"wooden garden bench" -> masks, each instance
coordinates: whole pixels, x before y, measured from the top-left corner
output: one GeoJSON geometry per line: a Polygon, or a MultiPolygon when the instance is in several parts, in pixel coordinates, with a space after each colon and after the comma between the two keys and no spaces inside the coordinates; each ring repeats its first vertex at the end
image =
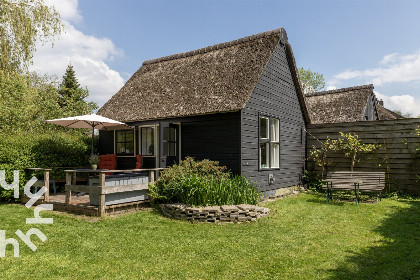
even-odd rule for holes
{"type": "Polygon", "coordinates": [[[328,202],[332,197],[332,191],[354,191],[356,196],[355,201],[356,205],[357,205],[360,192],[377,192],[377,203],[379,202],[381,193],[385,187],[385,172],[362,172],[340,171],[326,173],[328,174],[325,180],[324,180],[326,184],[322,186],[326,191],[326,198],[328,202]]]}

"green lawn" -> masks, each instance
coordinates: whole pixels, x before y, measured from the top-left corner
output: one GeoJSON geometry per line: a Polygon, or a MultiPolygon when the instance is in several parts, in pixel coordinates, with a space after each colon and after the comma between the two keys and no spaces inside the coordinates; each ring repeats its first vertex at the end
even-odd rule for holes
{"type": "MultiPolygon", "coordinates": [[[[380,204],[362,204],[342,203],[326,204],[323,197],[309,194],[302,194],[265,204],[271,209],[271,216],[254,223],[221,225],[195,224],[167,219],[155,211],[146,211],[96,220],[62,214],[42,214],[54,218],[54,225],[36,225],[49,239],[44,243],[32,237],[39,249],[34,253],[21,242],[21,258],[13,258],[11,249],[7,250],[7,258],[0,259],[0,279],[394,279],[420,279],[420,200],[398,200],[384,199],[380,204]]],[[[30,228],[24,220],[32,215],[32,211],[17,205],[0,205],[0,230],[6,230],[8,238],[15,237],[14,233],[18,228],[25,232],[30,228]]]]}

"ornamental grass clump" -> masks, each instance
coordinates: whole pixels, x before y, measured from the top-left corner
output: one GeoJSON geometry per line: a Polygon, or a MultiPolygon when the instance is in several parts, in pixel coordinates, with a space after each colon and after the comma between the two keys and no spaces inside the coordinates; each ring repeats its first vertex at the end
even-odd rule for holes
{"type": "Polygon", "coordinates": [[[257,204],[259,197],[258,187],[243,176],[232,175],[228,172],[225,172],[226,168],[218,165],[218,162],[206,160],[198,161],[188,157],[177,165],[171,167],[163,172],[158,180],[154,184],[149,187],[150,192],[149,195],[154,202],[163,203],[183,203],[196,206],[230,205],[241,204],[257,204]]]}

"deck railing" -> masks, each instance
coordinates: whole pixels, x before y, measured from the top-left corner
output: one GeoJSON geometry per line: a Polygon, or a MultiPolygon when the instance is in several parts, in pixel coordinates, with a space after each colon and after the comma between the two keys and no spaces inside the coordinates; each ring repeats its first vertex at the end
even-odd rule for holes
{"type": "Polygon", "coordinates": [[[140,169],[118,170],[99,170],[83,169],[65,170],[66,174],[66,183],[65,187],[66,195],[66,204],[72,204],[72,192],[81,192],[93,194],[97,194],[99,197],[99,216],[104,216],[106,204],[105,196],[108,194],[120,193],[124,192],[148,190],[148,183],[154,183],[155,179],[155,172],[163,170],[166,168],[154,168],[152,169],[140,169]],[[130,174],[134,174],[137,172],[148,172],[148,182],[146,183],[139,183],[137,182],[133,183],[128,181],[122,184],[111,186],[106,186],[106,177],[110,173],[123,173],[129,176],[130,174]],[[80,185],[76,185],[78,173],[98,174],[99,182],[98,186],[80,185]]]}

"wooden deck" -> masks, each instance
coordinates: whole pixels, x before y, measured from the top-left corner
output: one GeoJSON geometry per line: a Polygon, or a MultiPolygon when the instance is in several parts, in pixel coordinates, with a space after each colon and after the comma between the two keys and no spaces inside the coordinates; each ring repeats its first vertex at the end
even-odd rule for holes
{"type": "MultiPolygon", "coordinates": [[[[49,195],[49,175],[50,169],[32,168],[28,170],[44,171],[44,179],[42,182],[46,190],[44,196],[35,203],[35,205],[44,204],[52,204],[54,211],[60,211],[69,212],[87,215],[102,216],[109,215],[138,210],[149,206],[147,195],[148,183],[154,183],[155,172],[163,170],[163,168],[147,169],[115,170],[90,170],[86,169],[66,170],[66,178],[65,193],[60,193],[53,195],[49,195]],[[87,174],[85,173],[98,175],[97,181],[98,185],[77,185],[77,174],[87,174]],[[110,180],[106,181],[107,174],[113,174],[115,173],[123,173],[128,175],[120,176],[118,180],[114,180],[110,175],[110,180]],[[139,180],[136,172],[147,172],[150,174],[144,179],[139,180]],[[121,195],[127,194],[132,195],[129,197],[118,197],[120,193],[121,195]],[[86,193],[85,195],[77,196],[80,192],[86,193]],[[95,194],[98,201],[95,203],[94,198],[95,194]],[[113,195],[117,198],[111,201],[113,195]],[[140,190],[142,196],[137,195],[140,190]],[[90,198],[89,193],[93,195],[90,198]],[[138,196],[132,196],[133,193],[138,196]],[[98,204],[97,206],[91,204],[98,204]]],[[[26,196],[21,202],[25,203],[29,200],[26,196]]]]}

